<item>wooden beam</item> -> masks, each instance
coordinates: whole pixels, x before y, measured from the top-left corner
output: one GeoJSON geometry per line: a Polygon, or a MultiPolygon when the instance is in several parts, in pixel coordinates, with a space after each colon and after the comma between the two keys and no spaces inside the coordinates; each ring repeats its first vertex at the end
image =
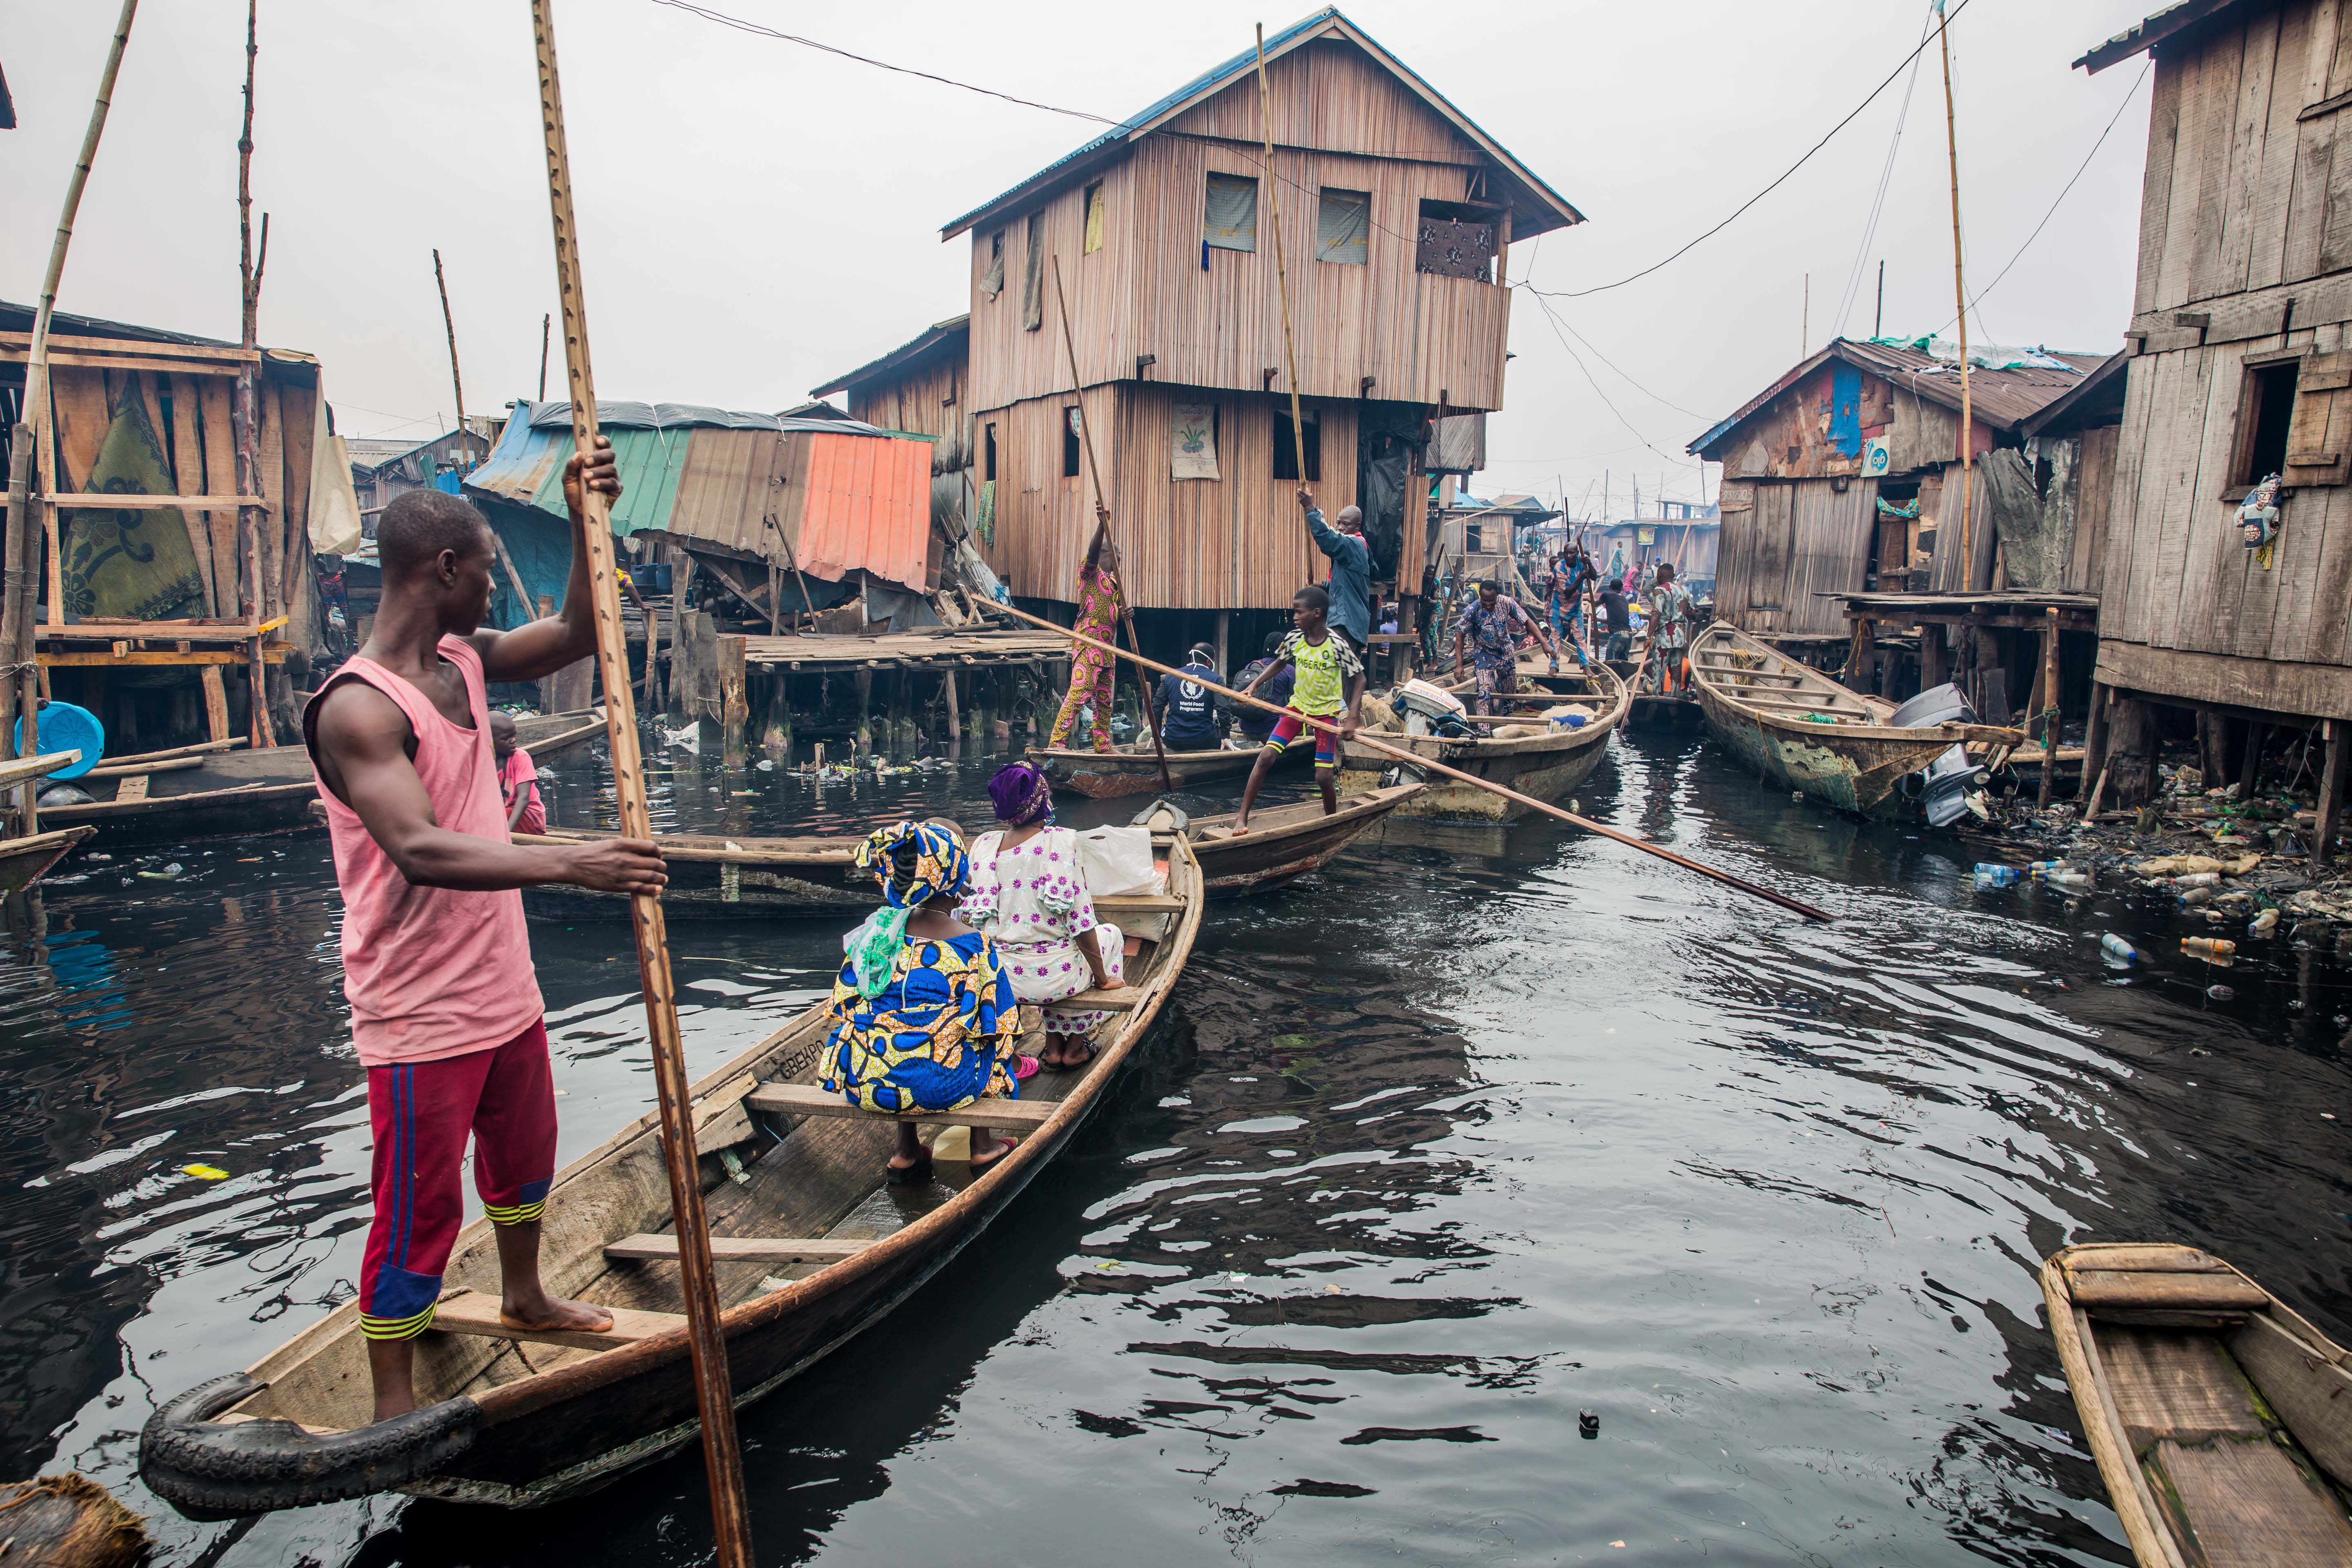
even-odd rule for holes
{"type": "Polygon", "coordinates": [[[611,1329],[602,1333],[573,1330],[531,1330],[508,1324],[502,1320],[499,1297],[475,1290],[465,1290],[438,1302],[431,1329],[441,1332],[466,1334],[595,1351],[617,1349],[683,1326],[687,1320],[681,1314],[609,1308],[614,1320],[611,1329]]]}
{"type": "Polygon", "coordinates": [[[2036,715],[2043,724],[2045,763],[2037,794],[2037,808],[2046,808],[2050,802],[2055,773],[2055,758],[2063,716],[2062,687],[2057,610],[2050,610],[2051,624],[2042,632],[2043,701],[2036,715]]]}
{"type": "Polygon", "coordinates": [[[80,760],[81,754],[77,749],[0,761],[0,788],[10,787],[32,779],[43,777],[62,768],[73,765],[80,760]]]}
{"type": "Polygon", "coordinates": [[[42,640],[86,641],[160,640],[244,644],[286,626],[289,617],[282,615],[263,622],[164,621],[112,620],[93,618],[72,624],[39,626],[37,635],[42,640]]]}
{"type": "Polygon", "coordinates": [[[2347,782],[2347,751],[2352,751],[2352,721],[2330,718],[2324,726],[2326,750],[2310,858],[2313,865],[2322,868],[2332,863],[2334,840],[2341,824],[2341,816],[2347,782]]]}
{"type": "Polygon", "coordinates": [[[747,1096],[744,1102],[751,1110],[772,1113],[879,1121],[900,1121],[985,1128],[1032,1128],[1042,1124],[1059,1105],[1056,1101],[984,1099],[961,1110],[946,1111],[913,1111],[898,1114],[870,1111],[850,1104],[839,1093],[830,1093],[813,1085],[765,1084],[747,1096]]]}
{"type": "MultiPolygon", "coordinates": [[[[181,652],[167,650],[131,650],[118,654],[104,650],[37,652],[36,661],[42,668],[142,666],[215,668],[247,662],[248,654],[241,649],[213,649],[181,652]]],[[[291,646],[279,641],[264,645],[261,657],[266,664],[283,665],[291,650],[291,646]]]]}
{"type": "Polygon", "coordinates": [[[81,775],[83,780],[142,777],[153,773],[199,769],[205,765],[205,759],[199,755],[167,760],[148,762],[123,762],[92,768],[81,775]]]}
{"type": "MultiPolygon", "coordinates": [[[[180,360],[238,363],[258,363],[260,351],[228,345],[181,344],[154,340],[125,340],[51,334],[47,341],[54,348],[105,354],[125,353],[180,360]]],[[[0,359],[11,358],[6,350],[29,350],[32,333],[0,331],[0,359]]]]}
{"type": "MultiPolygon", "coordinates": [[[[713,1236],[709,1242],[714,1261],[788,1264],[827,1264],[845,1259],[877,1244],[872,1240],[816,1238],[813,1239],[786,1239],[713,1236]]],[[[615,1261],[677,1261],[677,1239],[669,1234],[635,1234],[604,1247],[604,1257],[615,1261]]]]}
{"type": "Polygon", "coordinates": [[[228,743],[233,740],[222,670],[217,664],[207,662],[203,668],[200,679],[205,710],[208,734],[215,744],[228,743]]]}

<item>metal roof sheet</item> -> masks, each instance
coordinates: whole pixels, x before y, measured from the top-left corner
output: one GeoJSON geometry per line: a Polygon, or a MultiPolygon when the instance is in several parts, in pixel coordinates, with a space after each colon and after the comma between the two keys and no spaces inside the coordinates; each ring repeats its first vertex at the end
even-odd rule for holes
{"type": "MultiPolygon", "coordinates": [[[[850,429],[859,433],[880,435],[879,427],[847,419],[802,418],[761,413],[727,411],[710,406],[597,399],[597,416],[600,432],[619,429],[676,430],[698,426],[777,431],[807,428],[850,429]]],[[[519,404],[534,427],[570,429],[572,416],[570,400],[519,404]]]]}
{"type": "Polygon", "coordinates": [[[933,324],[907,342],[824,384],[812,389],[812,395],[821,397],[850,388],[919,361],[933,351],[954,342],[969,343],[970,316],[969,311],[933,324]]]}
{"type": "Polygon", "coordinates": [[[2155,13],[2130,28],[2089,49],[2071,64],[2094,75],[2108,67],[2133,57],[2202,22],[2222,16],[2247,5],[2250,0],[2183,0],[2155,13]]]}
{"type": "MultiPolygon", "coordinates": [[[[1789,371],[1738,409],[1693,440],[1685,450],[1697,456],[1832,358],[1840,360],[1957,411],[1961,405],[1958,363],[1909,347],[1884,342],[1838,338],[1789,371]]],[[[2098,367],[2107,355],[2040,351],[2066,367],[1972,368],[1969,380],[1973,420],[2006,431],[2080,384],[2084,376],[2098,367]]]]}

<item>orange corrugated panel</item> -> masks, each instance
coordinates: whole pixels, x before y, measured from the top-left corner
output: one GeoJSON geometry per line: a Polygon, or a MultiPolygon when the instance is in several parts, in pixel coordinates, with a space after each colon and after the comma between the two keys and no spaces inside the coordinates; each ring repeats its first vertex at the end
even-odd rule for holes
{"type": "Polygon", "coordinates": [[[835,581],[848,570],[860,569],[919,593],[925,584],[929,510],[930,443],[846,434],[815,433],[801,437],[811,442],[808,479],[797,548],[803,569],[835,581]]]}

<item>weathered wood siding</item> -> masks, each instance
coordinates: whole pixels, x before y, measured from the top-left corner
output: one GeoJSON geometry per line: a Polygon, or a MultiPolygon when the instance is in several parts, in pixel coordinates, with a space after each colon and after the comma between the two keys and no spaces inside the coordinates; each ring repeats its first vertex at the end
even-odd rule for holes
{"type": "Polygon", "coordinates": [[[967,395],[968,367],[962,356],[946,356],[893,378],[879,378],[851,388],[846,401],[852,417],[890,429],[933,436],[933,471],[942,473],[963,468],[971,461],[971,407],[967,395]]]}
{"type": "MultiPolygon", "coordinates": [[[[1328,564],[1308,544],[1290,481],[1272,479],[1275,415],[1283,399],[1245,394],[1206,395],[1190,390],[1131,384],[1088,388],[1082,416],[1092,423],[1122,555],[1129,602],[1137,607],[1274,608],[1286,606],[1300,584],[1325,576],[1328,564]],[[1213,400],[1218,409],[1218,481],[1171,479],[1172,410],[1175,403],[1213,400]]],[[[982,552],[1013,592],[1024,596],[1075,601],[1077,568],[1094,525],[1092,485],[1087,474],[1063,475],[1063,414],[1075,399],[1067,394],[1017,404],[984,416],[997,426],[998,454],[995,546],[982,552]]],[[[1328,516],[1353,501],[1357,464],[1355,416],[1349,403],[1320,404],[1322,480],[1312,485],[1328,516]]]]}
{"type": "Polygon", "coordinates": [[[1052,258],[1058,258],[1084,382],[1138,379],[1137,357],[1155,356],[1140,380],[1241,392],[1288,390],[1275,252],[1275,208],[1278,204],[1302,395],[1354,399],[1365,393],[1385,399],[1498,409],[1509,290],[1493,283],[1417,272],[1413,239],[1421,200],[1473,201],[1486,174],[1482,154],[1349,43],[1325,40],[1279,59],[1269,69],[1276,141],[1272,178],[1263,167],[1256,82],[1248,78],[1179,117],[1099,175],[1105,203],[1102,248],[1084,251],[1086,184],[1075,184],[1045,202],[1043,325],[1024,326],[1023,285],[1029,237],[1025,212],[998,216],[971,233],[971,405],[982,412],[1069,389],[1054,292],[1052,258]],[[1256,251],[1209,250],[1202,260],[1205,179],[1213,170],[1258,180],[1256,251]],[[1343,265],[1317,258],[1319,192],[1324,186],[1370,193],[1372,226],[1366,265],[1343,265]],[[992,300],[983,289],[994,236],[1003,235],[1005,286],[992,300]]]}
{"type": "MultiPolygon", "coordinates": [[[[1738,478],[1798,479],[1859,474],[1861,456],[1844,454],[1831,444],[1829,431],[1834,364],[1824,364],[1751,416],[1738,448],[1720,455],[1728,475],[1738,478]]],[[[1952,459],[1959,450],[1958,412],[1923,397],[1902,383],[1865,372],[1861,374],[1860,427],[1865,439],[1885,439],[1888,446],[1890,474],[1902,474],[1952,459]]],[[[1991,449],[1996,432],[1980,419],[1971,426],[1972,446],[1978,454],[1991,449]]]]}
{"type": "Polygon", "coordinates": [[[1749,633],[1836,636],[1847,630],[1842,605],[1832,595],[1863,591],[1874,523],[1875,480],[1851,480],[1842,495],[1830,479],[1783,481],[1726,480],[1721,497],[1722,526],[1715,598],[1717,616],[1749,633]]]}

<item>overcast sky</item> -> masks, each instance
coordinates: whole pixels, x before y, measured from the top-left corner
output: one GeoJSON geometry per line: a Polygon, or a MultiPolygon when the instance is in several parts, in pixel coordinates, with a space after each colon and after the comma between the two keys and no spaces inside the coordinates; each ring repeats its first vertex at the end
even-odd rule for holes
{"type": "MultiPolygon", "coordinates": [[[[965,244],[939,242],[939,226],[1092,137],[1093,124],[740,32],[650,0],[560,0],[560,43],[598,384],[603,395],[774,410],[966,306],[965,244]]],[[[262,0],[254,193],[273,221],[261,315],[263,342],[318,353],[345,435],[427,437],[453,417],[431,248],[448,268],[469,412],[535,394],[553,268],[525,0],[262,0]]],[[[1907,74],[1800,172],[1726,230],[1636,283],[1580,299],[1515,298],[1507,393],[1476,488],[1566,496],[1576,515],[1629,515],[1632,491],[1694,500],[1701,479],[1684,446],[1838,331],[1869,336],[1882,257],[1888,333],[1945,330],[1955,314],[1942,78],[1930,46],[1896,143],[1907,74]],[[1895,151],[1874,237],[1866,237],[1891,146],[1895,151]]],[[[1588,222],[1512,249],[1512,278],[1561,292],[1612,283],[1674,252],[1770,182],[1888,74],[1922,37],[1926,4],[1435,5],[1360,0],[1346,12],[1587,215],[1588,222]]],[[[2020,257],[1972,314],[1972,334],[2000,342],[2108,353],[2127,323],[2149,94],[2137,59],[2090,79],[2067,62],[2153,8],[2152,0],[1969,0],[1950,26],[1971,292],[2020,257]],[[2082,176],[2022,256],[2019,250],[2080,168],[2082,176]]],[[[150,0],[139,16],[66,271],[59,309],[227,339],[238,333],[235,187],[245,7],[229,0],[150,0]]],[[[1302,12],[1208,0],[1172,10],[1086,4],[814,5],[716,0],[709,7],[892,62],[1065,108],[1122,117],[1302,12]]],[[[12,6],[0,42],[20,126],[0,137],[0,298],[31,300],[117,9],[111,0],[12,6]]]]}

